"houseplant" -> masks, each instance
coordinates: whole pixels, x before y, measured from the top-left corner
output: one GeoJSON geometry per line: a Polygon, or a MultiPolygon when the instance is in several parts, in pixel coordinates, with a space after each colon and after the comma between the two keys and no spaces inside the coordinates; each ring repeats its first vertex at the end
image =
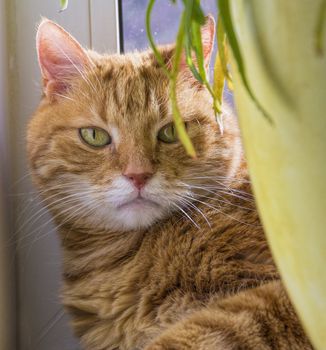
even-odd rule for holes
{"type": "MultiPolygon", "coordinates": [[[[326,57],[324,52],[325,42],[324,30],[326,13],[326,0],[283,1],[239,0],[235,1],[218,0],[220,18],[225,32],[217,31],[220,51],[215,68],[215,88],[220,78],[216,70],[224,71],[224,78],[229,79],[221,55],[226,51],[223,45],[225,34],[232,52],[231,59],[231,70],[233,74],[235,100],[253,187],[262,221],[274,256],[292,301],[312,342],[317,349],[323,349],[326,343],[326,275],[324,271],[326,260],[326,183],[323,178],[326,168],[325,154],[326,150],[326,57]]],[[[197,32],[201,19],[199,13],[200,1],[183,1],[185,7],[176,44],[184,45],[187,53],[187,40],[193,39],[192,51],[199,61],[198,71],[193,75],[201,75],[200,45],[197,32]],[[185,19],[191,10],[193,18],[188,27],[185,19]],[[179,39],[183,31],[183,42],[179,39]]],[[[213,89],[212,97],[218,102],[214,105],[215,113],[219,113],[221,97],[220,89],[213,89]]],[[[149,14],[155,0],[150,0],[148,10],[149,14]]],[[[148,25],[150,43],[154,48],[148,25]]],[[[205,77],[200,76],[201,80],[206,84],[205,77]]],[[[171,76],[171,87],[175,77],[171,76]]]]}

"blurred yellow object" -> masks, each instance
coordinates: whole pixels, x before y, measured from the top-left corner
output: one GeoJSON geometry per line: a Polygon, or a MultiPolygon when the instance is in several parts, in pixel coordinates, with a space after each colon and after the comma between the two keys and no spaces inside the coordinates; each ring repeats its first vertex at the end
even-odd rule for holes
{"type": "Polygon", "coordinates": [[[326,349],[326,71],[325,34],[321,43],[325,49],[322,56],[316,48],[316,28],[323,0],[288,0],[239,0],[231,2],[232,18],[242,54],[249,83],[257,99],[273,120],[273,125],[261,114],[243,86],[234,61],[232,65],[234,81],[236,103],[254,190],[256,196],[260,214],[276,261],[287,289],[313,345],[320,350],[326,349]]]}

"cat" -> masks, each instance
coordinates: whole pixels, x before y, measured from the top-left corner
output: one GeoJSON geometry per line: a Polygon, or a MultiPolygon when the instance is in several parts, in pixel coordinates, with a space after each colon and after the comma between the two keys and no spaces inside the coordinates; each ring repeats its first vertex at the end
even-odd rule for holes
{"type": "MultiPolygon", "coordinates": [[[[28,125],[27,140],[28,157],[33,179],[57,226],[63,251],[63,303],[72,316],[72,326],[85,350],[155,350],[308,349],[312,349],[283,287],[265,238],[252,195],[236,119],[232,113],[225,113],[223,135],[220,131],[213,114],[211,96],[193,76],[182,59],[177,87],[178,102],[187,131],[196,149],[197,158],[189,157],[179,140],[172,120],[168,78],[150,50],[122,55],[102,55],[82,48],[78,42],[56,23],[43,18],[37,32],[37,51],[43,82],[43,94],[40,104],[28,125]]],[[[202,29],[203,49],[206,68],[209,63],[213,47],[215,28],[214,20],[210,16],[202,29]]],[[[160,51],[168,67],[173,57],[174,45],[160,47],[160,51]]]]}

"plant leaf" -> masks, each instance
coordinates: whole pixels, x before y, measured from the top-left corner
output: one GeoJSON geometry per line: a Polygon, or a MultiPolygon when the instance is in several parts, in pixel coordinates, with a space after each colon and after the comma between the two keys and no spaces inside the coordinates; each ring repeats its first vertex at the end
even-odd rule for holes
{"type": "Polygon", "coordinates": [[[222,67],[222,65],[221,60],[219,55],[216,55],[214,66],[214,73],[213,90],[217,100],[221,103],[222,103],[223,93],[225,78],[225,73],[222,67]]]}
{"type": "MultiPolygon", "coordinates": [[[[202,77],[200,75],[193,61],[192,52],[192,39],[191,28],[193,9],[194,4],[194,0],[188,0],[187,2],[187,6],[185,5],[184,13],[185,15],[185,42],[184,47],[185,45],[186,62],[196,79],[202,83],[203,83],[202,77]]],[[[184,3],[186,4],[185,0],[184,3]]]]}
{"type": "Polygon", "coordinates": [[[166,66],[163,58],[156,45],[153,37],[152,34],[150,21],[151,17],[152,10],[155,3],[155,0],[150,0],[147,7],[146,12],[145,23],[146,27],[146,31],[150,46],[158,62],[162,67],[169,78],[170,78],[170,73],[166,66]]]}
{"type": "Polygon", "coordinates": [[[61,12],[67,9],[69,0],[60,0],[60,12],[61,12]]]}
{"type": "Polygon", "coordinates": [[[223,23],[223,26],[227,36],[229,44],[232,50],[234,58],[236,62],[240,76],[241,76],[243,84],[249,95],[254,102],[258,108],[270,123],[272,123],[272,119],[269,115],[261,105],[253,93],[249,84],[247,78],[243,61],[239,46],[238,41],[236,37],[232,20],[230,8],[230,0],[217,0],[221,18],[223,23]]]}
{"type": "Polygon", "coordinates": [[[213,109],[220,126],[222,125],[222,122],[219,116],[221,113],[221,105],[220,101],[218,101],[214,92],[212,88],[207,79],[206,73],[205,66],[203,51],[201,36],[201,29],[199,24],[193,21],[192,26],[193,42],[194,50],[196,54],[199,73],[202,79],[204,84],[208,90],[212,97],[213,101],[213,109]]]}
{"type": "Polygon", "coordinates": [[[326,0],[323,0],[321,4],[320,5],[320,9],[318,13],[318,18],[315,30],[315,43],[316,51],[318,55],[322,56],[324,52],[323,43],[323,36],[325,31],[326,15],[326,0]]]}
{"type": "Polygon", "coordinates": [[[188,9],[191,9],[191,19],[202,25],[205,23],[205,15],[200,5],[200,1],[188,0],[183,0],[185,11],[188,11],[188,9]]]}
{"type": "Polygon", "coordinates": [[[181,142],[184,146],[187,152],[191,157],[196,158],[196,152],[189,136],[187,133],[184,122],[179,109],[177,101],[176,87],[177,83],[177,79],[181,58],[184,45],[185,31],[185,12],[183,12],[180,23],[176,43],[172,69],[172,75],[170,79],[170,97],[172,106],[173,118],[179,138],[181,142]]]}
{"type": "MultiPolygon", "coordinates": [[[[218,61],[219,66],[218,69],[222,69],[225,77],[225,79],[227,79],[229,87],[232,86],[232,79],[229,70],[227,66],[229,58],[228,55],[228,47],[226,43],[227,41],[226,33],[225,33],[222,21],[219,15],[217,23],[217,41],[218,49],[219,63],[218,61]]],[[[215,67],[214,69],[214,74],[215,72],[215,67]]]]}

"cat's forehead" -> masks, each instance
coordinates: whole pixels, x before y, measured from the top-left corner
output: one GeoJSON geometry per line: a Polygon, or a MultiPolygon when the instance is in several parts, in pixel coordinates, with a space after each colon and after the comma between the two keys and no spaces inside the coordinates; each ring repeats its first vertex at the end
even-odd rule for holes
{"type": "Polygon", "coordinates": [[[147,124],[156,123],[163,119],[168,118],[169,111],[168,86],[169,82],[164,73],[150,54],[135,54],[131,55],[112,57],[102,60],[98,72],[98,78],[100,82],[100,93],[101,97],[100,102],[101,115],[110,123],[123,126],[138,123],[147,124]]]}

